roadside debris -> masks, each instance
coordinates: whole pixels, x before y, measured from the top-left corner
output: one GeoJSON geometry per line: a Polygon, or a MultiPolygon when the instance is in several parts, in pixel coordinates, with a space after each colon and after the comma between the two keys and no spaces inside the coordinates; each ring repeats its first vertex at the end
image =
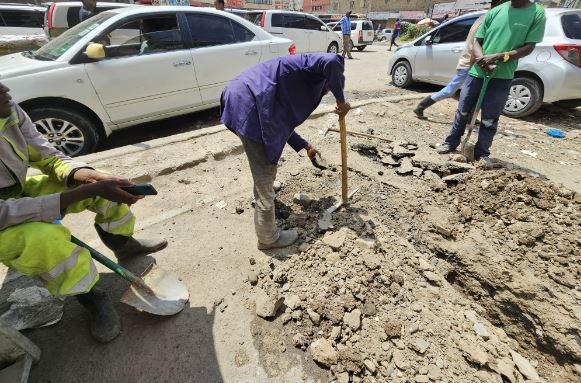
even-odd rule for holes
{"type": "Polygon", "coordinates": [[[0,320],[17,330],[22,330],[32,328],[36,328],[53,325],[61,320],[63,314],[64,300],[53,296],[48,290],[42,287],[34,286],[16,290],[8,297],[7,302],[11,304],[9,310],[0,315],[0,320]]]}

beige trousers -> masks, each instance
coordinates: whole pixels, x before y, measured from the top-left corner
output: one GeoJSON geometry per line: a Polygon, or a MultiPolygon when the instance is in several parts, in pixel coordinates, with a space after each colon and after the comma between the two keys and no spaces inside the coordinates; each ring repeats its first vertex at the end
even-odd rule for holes
{"type": "Polygon", "coordinates": [[[277,165],[272,164],[267,157],[264,146],[239,135],[248,159],[254,183],[253,191],[255,200],[255,204],[254,221],[256,234],[259,242],[265,244],[270,244],[276,242],[280,235],[280,229],[276,226],[275,211],[275,192],[273,186],[277,172],[277,165]]]}
{"type": "Polygon", "coordinates": [[[350,58],[352,58],[351,51],[351,39],[350,35],[343,35],[343,49],[342,56],[345,57],[346,55],[350,58]]]}

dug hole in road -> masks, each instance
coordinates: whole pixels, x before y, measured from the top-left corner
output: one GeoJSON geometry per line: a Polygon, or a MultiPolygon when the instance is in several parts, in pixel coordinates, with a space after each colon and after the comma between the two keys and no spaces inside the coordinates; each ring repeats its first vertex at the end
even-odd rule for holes
{"type": "MultiPolygon", "coordinates": [[[[307,158],[286,148],[278,170],[277,215],[280,226],[299,228],[300,240],[290,248],[265,252],[257,251],[253,224],[252,181],[240,140],[223,127],[203,129],[86,157],[94,167],[129,177],[149,176],[160,194],[140,201],[133,209],[138,219],[136,236],[168,238],[170,247],[154,256],[159,266],[180,276],[191,291],[189,306],[175,317],[154,317],[117,303],[123,324],[122,335],[107,346],[95,343],[88,334],[88,318],[75,299],[67,300],[62,320],[54,326],[23,332],[43,349],[42,359],[32,370],[30,382],[377,382],[519,383],[524,382],[571,383],[581,381],[581,142],[578,110],[568,111],[547,107],[523,121],[502,117],[491,154],[502,167],[486,171],[438,154],[429,146],[439,142],[449,130],[457,101],[442,101],[427,111],[428,121],[417,120],[411,112],[428,87],[402,91],[388,84],[386,46],[376,45],[353,55],[360,60],[346,61],[347,91],[351,102],[388,97],[353,109],[346,119],[348,129],[395,140],[391,144],[372,139],[349,137],[349,188],[359,188],[348,206],[328,216],[323,213],[342,193],[338,133],[320,134],[329,127],[338,128],[337,116],[320,112],[297,129],[299,133],[319,149],[331,168],[316,170],[307,158]],[[551,138],[544,132],[551,127],[566,131],[565,139],[551,138]]],[[[64,219],[73,234],[111,256],[92,230],[92,215],[84,213],[64,219]]],[[[105,268],[100,268],[105,285],[117,301],[127,285],[105,268]]],[[[2,269],[0,303],[13,290],[31,283],[27,278],[8,278],[2,269]]],[[[141,273],[153,257],[142,257],[124,266],[141,273]]],[[[333,102],[326,97],[322,110],[333,102]]]]}

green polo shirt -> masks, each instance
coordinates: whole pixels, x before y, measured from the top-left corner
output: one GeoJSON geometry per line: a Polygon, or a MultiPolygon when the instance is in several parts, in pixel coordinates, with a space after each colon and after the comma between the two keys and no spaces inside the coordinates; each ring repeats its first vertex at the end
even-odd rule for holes
{"type": "MultiPolygon", "coordinates": [[[[485,55],[489,54],[502,53],[516,49],[528,43],[539,43],[543,40],[545,25],[545,12],[543,7],[535,3],[526,8],[516,8],[512,7],[510,1],[491,9],[487,14],[484,21],[476,33],[475,37],[483,40],[482,48],[485,55]]],[[[518,60],[512,60],[506,63],[499,63],[493,77],[500,79],[513,79],[518,64],[518,60]]],[[[477,65],[473,65],[470,71],[470,75],[481,78],[484,78],[484,71],[477,65]]]]}

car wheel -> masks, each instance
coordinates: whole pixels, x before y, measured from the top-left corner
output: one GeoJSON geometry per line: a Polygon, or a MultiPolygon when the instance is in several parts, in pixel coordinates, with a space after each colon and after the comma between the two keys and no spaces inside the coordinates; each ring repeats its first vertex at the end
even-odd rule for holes
{"type": "Polygon", "coordinates": [[[336,42],[332,42],[329,46],[327,50],[327,53],[333,53],[337,54],[339,50],[339,47],[337,43],[336,42]]]}
{"type": "Polygon", "coordinates": [[[364,50],[366,46],[364,45],[363,46],[359,46],[358,45],[357,50],[360,52],[364,50]]]}
{"type": "Polygon", "coordinates": [[[395,86],[402,88],[408,87],[412,82],[412,74],[411,67],[408,61],[403,60],[397,63],[394,67],[392,71],[392,80],[395,86]]]}
{"type": "Polygon", "coordinates": [[[76,156],[91,153],[95,151],[99,138],[98,130],[93,121],[77,111],[66,109],[40,107],[29,110],[29,116],[34,123],[38,131],[55,147],[68,156],[76,156]]]}
{"type": "Polygon", "coordinates": [[[503,112],[506,115],[512,117],[522,117],[527,116],[537,111],[542,106],[542,95],[540,83],[535,79],[522,77],[524,78],[516,78],[512,81],[507,102],[506,103],[503,112]]]}

